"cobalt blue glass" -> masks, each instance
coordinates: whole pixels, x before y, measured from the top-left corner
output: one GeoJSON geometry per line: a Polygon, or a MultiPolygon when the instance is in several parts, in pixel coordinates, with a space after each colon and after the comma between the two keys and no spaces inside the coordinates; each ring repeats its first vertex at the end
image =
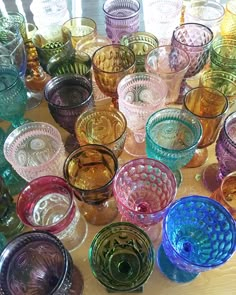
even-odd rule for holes
{"type": "Polygon", "coordinates": [[[218,202],[208,197],[193,195],[179,199],[170,206],[163,221],[163,231],[162,242],[157,254],[157,262],[161,272],[171,280],[180,283],[185,283],[191,281],[200,273],[217,267],[225,263],[234,254],[236,243],[236,224],[231,214],[218,202]]]}
{"type": "Polygon", "coordinates": [[[178,185],[181,183],[182,177],[181,173],[179,169],[186,165],[192,158],[202,135],[202,127],[200,121],[193,115],[187,111],[174,108],[167,108],[154,112],[149,118],[146,124],[146,151],[147,157],[158,160],[166,165],[174,172],[178,185]]]}

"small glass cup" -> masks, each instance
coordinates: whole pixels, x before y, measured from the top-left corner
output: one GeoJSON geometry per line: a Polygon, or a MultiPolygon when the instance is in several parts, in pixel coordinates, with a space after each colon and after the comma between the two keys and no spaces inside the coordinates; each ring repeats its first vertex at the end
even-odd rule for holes
{"type": "Polygon", "coordinates": [[[113,221],[117,215],[118,212],[112,190],[112,185],[118,166],[118,161],[113,152],[103,145],[89,144],[80,147],[68,155],[68,156],[64,164],[64,177],[72,188],[79,202],[80,211],[84,216],[88,223],[96,225],[102,225],[107,224],[113,221]]]}
{"type": "Polygon", "coordinates": [[[119,43],[122,36],[130,33],[137,32],[139,28],[139,24],[140,4],[137,0],[106,0],[103,5],[103,9],[105,17],[106,35],[111,39],[113,43],[119,43]]]}
{"type": "Polygon", "coordinates": [[[120,292],[130,292],[139,293],[143,292],[143,286],[150,276],[153,270],[154,264],[154,250],[151,242],[147,234],[138,227],[133,224],[125,222],[117,222],[105,227],[96,234],[91,244],[89,251],[89,261],[92,272],[95,277],[106,289],[109,293],[120,292]]]}
{"type": "Polygon", "coordinates": [[[220,32],[222,36],[230,36],[234,38],[236,37],[236,4],[234,0],[227,0],[226,4],[225,13],[222,21],[220,27],[220,32]]]}

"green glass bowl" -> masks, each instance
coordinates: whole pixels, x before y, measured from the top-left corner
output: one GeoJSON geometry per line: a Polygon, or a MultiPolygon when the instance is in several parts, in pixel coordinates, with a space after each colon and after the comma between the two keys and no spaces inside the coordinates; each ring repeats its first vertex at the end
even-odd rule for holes
{"type": "Polygon", "coordinates": [[[118,223],[113,223],[105,227],[95,235],[89,250],[89,261],[93,274],[100,283],[105,286],[109,292],[141,292],[143,284],[148,280],[153,270],[155,258],[154,250],[151,241],[145,232],[133,224],[126,222],[116,222],[118,223]]]}

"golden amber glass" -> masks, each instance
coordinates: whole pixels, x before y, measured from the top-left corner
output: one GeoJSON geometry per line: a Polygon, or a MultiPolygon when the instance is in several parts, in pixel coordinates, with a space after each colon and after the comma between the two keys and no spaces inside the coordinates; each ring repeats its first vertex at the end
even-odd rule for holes
{"type": "Polygon", "coordinates": [[[220,27],[221,35],[225,36],[229,36],[236,37],[236,1],[234,0],[229,0],[226,4],[225,13],[220,27]]]}

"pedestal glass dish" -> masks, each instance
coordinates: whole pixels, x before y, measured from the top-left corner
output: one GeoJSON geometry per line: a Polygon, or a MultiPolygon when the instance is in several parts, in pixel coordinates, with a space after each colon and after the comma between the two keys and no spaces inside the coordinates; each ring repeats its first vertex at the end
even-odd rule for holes
{"type": "Polygon", "coordinates": [[[20,193],[17,200],[17,213],[22,222],[27,226],[32,228],[35,230],[42,230],[47,231],[55,235],[60,239],[67,250],[72,251],[81,245],[85,239],[87,234],[87,225],[80,213],[77,206],[72,189],[70,187],[64,179],[54,176],[44,176],[32,180],[20,193]]]}
{"type": "Polygon", "coordinates": [[[154,264],[154,252],[152,244],[147,235],[139,228],[131,223],[121,222],[117,222],[105,227],[96,234],[91,244],[89,251],[89,260],[91,269],[96,279],[106,288],[108,292],[130,292],[139,293],[143,291],[143,286],[150,276],[153,270],[154,264]]]}
{"type": "Polygon", "coordinates": [[[159,41],[158,40],[153,34],[146,32],[136,32],[128,35],[124,35],[121,39],[119,44],[124,45],[128,47],[134,52],[136,60],[136,72],[145,72],[145,59],[148,53],[159,45],[159,41]]]}
{"type": "Polygon", "coordinates": [[[221,204],[210,198],[196,195],[182,198],[171,205],[168,210],[163,222],[163,231],[162,244],[159,249],[157,255],[157,262],[161,272],[171,280],[180,283],[186,283],[192,281],[199,273],[213,269],[220,266],[228,261],[235,251],[236,237],[236,223],[231,215],[221,204]]]}
{"type": "Polygon", "coordinates": [[[183,50],[179,48],[169,45],[160,46],[150,51],[147,55],[145,62],[145,68],[147,72],[152,73],[157,75],[165,81],[168,87],[168,93],[166,99],[166,104],[175,103],[179,97],[181,83],[189,67],[190,61],[188,54],[183,50]]]}
{"type": "Polygon", "coordinates": [[[36,231],[34,232],[27,232],[18,236],[6,245],[0,256],[0,270],[2,274],[0,281],[0,292],[4,295],[27,294],[37,294],[41,295],[46,294],[51,295],[53,294],[58,295],[62,294],[66,295],[73,294],[72,290],[77,294],[82,294],[83,286],[83,278],[79,270],[74,267],[71,256],[66,250],[61,242],[55,236],[43,231],[36,231]],[[73,280],[77,280],[76,284],[77,288],[73,290],[75,285],[73,280]],[[74,273],[78,274],[77,278],[74,277],[74,273]]]}
{"type": "Polygon", "coordinates": [[[126,46],[116,44],[104,46],[95,51],[92,60],[94,76],[96,82],[100,90],[107,96],[112,97],[112,100],[115,107],[117,107],[117,87],[121,79],[127,75],[135,72],[135,55],[131,49],[126,46]]]}
{"type": "Polygon", "coordinates": [[[202,87],[196,87],[189,91],[184,98],[183,108],[190,112],[199,119],[202,125],[202,137],[198,145],[193,158],[188,164],[187,167],[198,167],[204,164],[208,158],[208,154],[207,147],[214,143],[216,139],[223,120],[225,116],[228,109],[228,100],[226,96],[222,93],[214,88],[202,87]]]}
{"type": "Polygon", "coordinates": [[[236,4],[234,0],[230,0],[226,1],[225,9],[225,13],[222,21],[220,27],[220,32],[222,36],[230,36],[234,38],[235,38],[236,34],[236,4]]]}
{"type": "Polygon", "coordinates": [[[165,82],[159,77],[153,74],[145,73],[134,73],[123,78],[117,86],[119,110],[125,115],[127,121],[128,131],[125,147],[126,152],[134,156],[146,156],[145,145],[145,125],[150,115],[154,112],[164,107],[168,89],[165,82]]]}
{"type": "Polygon", "coordinates": [[[73,151],[78,145],[75,136],[75,123],[78,117],[84,112],[92,107],[94,103],[92,89],[91,81],[85,77],[80,75],[70,74],[65,75],[60,75],[51,79],[46,85],[44,90],[45,98],[48,103],[48,107],[51,114],[54,120],[63,128],[70,133],[70,136],[66,138],[65,147],[68,152],[73,151]]]}
{"type": "Polygon", "coordinates": [[[67,158],[64,164],[64,177],[74,191],[75,195],[80,202],[79,207],[81,212],[89,223],[97,225],[102,225],[110,223],[114,220],[118,213],[112,191],[112,184],[118,167],[118,163],[117,159],[112,151],[103,145],[89,144],[80,147],[71,153],[67,158]]]}
{"type": "Polygon", "coordinates": [[[13,130],[8,136],[4,144],[4,155],[7,160],[21,177],[28,181],[30,181],[41,176],[49,175],[62,176],[63,166],[65,158],[65,151],[61,136],[58,130],[50,124],[43,122],[30,122],[32,123],[27,123],[13,130]]]}
{"type": "Polygon", "coordinates": [[[115,177],[113,185],[113,190],[117,203],[118,208],[123,220],[133,223],[143,229],[149,236],[152,241],[153,242],[157,240],[161,232],[161,224],[165,211],[175,199],[177,188],[176,180],[174,175],[170,169],[165,165],[157,160],[146,158],[139,158],[130,161],[123,165],[118,171],[115,177]]]}
{"type": "Polygon", "coordinates": [[[131,33],[139,31],[139,27],[140,19],[139,21],[140,7],[140,3],[136,0],[106,0],[103,5],[103,9],[105,17],[105,21],[106,33],[109,38],[115,43],[119,43],[122,36],[131,33]]]}
{"type": "Polygon", "coordinates": [[[189,56],[190,60],[190,64],[186,73],[185,78],[182,82],[179,98],[178,102],[182,104],[184,95],[192,88],[187,85],[185,79],[186,79],[194,76],[200,72],[208,61],[209,53],[213,38],[213,32],[207,27],[201,24],[195,23],[186,23],[181,25],[174,30],[172,38],[171,45],[181,49],[185,50],[189,56]]]}
{"type": "Polygon", "coordinates": [[[120,156],[123,151],[126,137],[127,128],[127,124],[125,116],[121,112],[114,108],[107,109],[103,109],[96,107],[88,110],[84,112],[78,118],[75,124],[75,131],[76,137],[80,145],[93,144],[97,144],[104,145],[113,151],[113,152],[117,158],[120,156]]]}
{"type": "Polygon", "coordinates": [[[147,157],[155,159],[160,161],[169,167],[174,173],[179,187],[182,180],[182,175],[179,169],[186,165],[191,160],[198,145],[201,139],[202,133],[202,126],[198,119],[188,111],[182,110],[175,108],[166,108],[153,113],[149,118],[146,125],[146,149],[147,157]]]}

